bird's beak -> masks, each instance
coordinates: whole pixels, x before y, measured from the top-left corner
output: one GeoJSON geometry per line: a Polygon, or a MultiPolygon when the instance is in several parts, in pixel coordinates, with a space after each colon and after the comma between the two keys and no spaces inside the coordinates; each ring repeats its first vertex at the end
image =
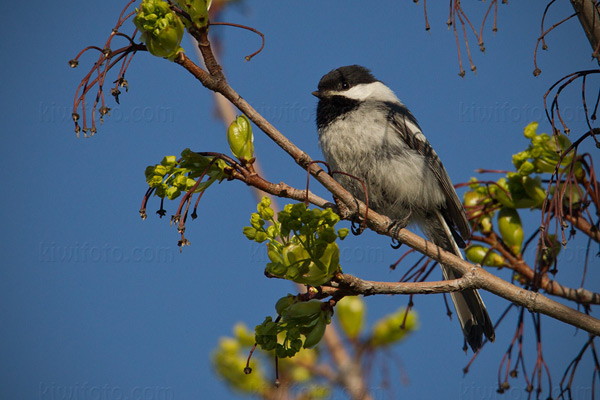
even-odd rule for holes
{"type": "Polygon", "coordinates": [[[322,98],[322,93],[318,91],[313,91],[312,94],[313,95],[318,98],[322,98]]]}

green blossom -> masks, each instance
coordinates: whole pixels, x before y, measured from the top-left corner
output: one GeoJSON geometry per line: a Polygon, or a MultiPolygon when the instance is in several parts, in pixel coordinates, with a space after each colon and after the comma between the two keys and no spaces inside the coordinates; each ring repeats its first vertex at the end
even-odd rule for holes
{"type": "Polygon", "coordinates": [[[148,50],[152,55],[159,57],[168,58],[171,62],[178,53],[184,51],[180,46],[184,31],[184,25],[180,19],[169,7],[167,2],[160,0],[143,0],[139,9],[136,9],[137,13],[133,20],[134,24],[142,33],[141,40],[145,43],[148,50]]]}

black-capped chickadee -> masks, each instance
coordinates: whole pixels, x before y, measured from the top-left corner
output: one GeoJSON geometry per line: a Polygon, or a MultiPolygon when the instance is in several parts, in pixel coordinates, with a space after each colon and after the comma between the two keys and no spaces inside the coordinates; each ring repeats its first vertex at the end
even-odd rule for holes
{"type": "MultiPolygon", "coordinates": [[[[319,98],[316,116],[320,146],[331,170],[344,172],[362,180],[366,186],[370,208],[394,220],[402,227],[410,223],[417,224],[431,241],[442,248],[462,257],[459,247],[465,247],[464,239],[469,239],[470,229],[464,210],[445,169],[439,158],[423,134],[416,120],[407,108],[388,87],[374,77],[367,68],[356,65],[336,68],[321,78],[314,95],[319,98]]],[[[466,340],[475,352],[482,346],[483,334],[492,342],[495,337],[494,328],[484,304],[477,290],[470,289],[459,292],[452,292],[451,296],[466,340]]],[[[364,190],[359,180],[336,173],[333,177],[347,190],[360,200],[365,201],[364,190]]],[[[459,273],[441,264],[445,279],[454,279],[460,277],[459,273]]]]}

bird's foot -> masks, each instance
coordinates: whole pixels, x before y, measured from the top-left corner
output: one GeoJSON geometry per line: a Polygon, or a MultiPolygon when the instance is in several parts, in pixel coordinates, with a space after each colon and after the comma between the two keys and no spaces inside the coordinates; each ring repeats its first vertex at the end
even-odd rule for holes
{"type": "Polygon", "coordinates": [[[400,220],[395,220],[389,225],[387,229],[391,236],[392,240],[391,247],[397,249],[401,247],[402,243],[398,240],[397,236],[400,230],[405,228],[409,223],[409,216],[400,220]]]}

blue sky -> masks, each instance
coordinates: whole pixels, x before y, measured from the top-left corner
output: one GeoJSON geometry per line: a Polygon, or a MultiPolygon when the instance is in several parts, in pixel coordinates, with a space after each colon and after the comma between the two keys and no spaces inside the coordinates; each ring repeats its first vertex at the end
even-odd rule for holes
{"type": "MultiPolygon", "coordinates": [[[[59,388],[81,388],[78,399],[94,398],[97,388],[119,388],[131,398],[140,393],[156,399],[161,389],[172,390],[175,399],[236,398],[213,374],[208,357],[216,344],[240,320],[252,327],[274,312],[274,301],[294,289],[288,282],[266,279],[262,273],[266,255],[241,234],[256,203],[248,188],[236,182],[214,185],[201,201],[198,219],[188,224],[187,235],[193,245],[179,254],[176,229],[153,214],[159,203],[151,200],[148,220],[140,220],[138,212],[145,189],[144,168],[186,148],[228,153],[224,127],[215,117],[211,95],[178,65],[138,53],[128,72],[129,92],[122,95],[120,106],[111,102],[112,114],[92,139],[76,139],[71,118],[72,99],[77,85],[95,58],[84,56],[74,71],[67,64],[85,45],[103,45],[125,2],[114,0],[99,2],[69,0],[61,2],[14,2],[0,24],[3,79],[0,118],[5,144],[0,149],[0,162],[7,175],[1,209],[3,262],[0,271],[0,397],[10,399],[59,399],[59,388]]],[[[459,77],[454,36],[446,29],[447,5],[429,8],[430,32],[425,32],[422,5],[386,0],[369,7],[363,2],[286,2],[266,0],[231,9],[219,20],[251,25],[266,34],[266,49],[249,63],[243,59],[261,44],[256,36],[235,28],[215,27],[225,49],[221,60],[231,85],[312,158],[320,159],[314,120],[315,99],[311,94],[323,74],[340,65],[365,64],[410,107],[456,183],[468,180],[477,168],[510,169],[510,156],[527,145],[521,131],[528,122],[538,119],[542,130],[550,130],[543,116],[542,95],[553,82],[573,70],[594,68],[582,28],[573,20],[548,38],[549,51],[540,53],[541,77],[533,78],[533,53],[544,2],[515,2],[499,6],[498,33],[492,36],[491,24],[486,27],[486,55],[481,54],[470,36],[477,73],[459,77]]],[[[447,320],[441,296],[416,298],[422,329],[392,350],[405,367],[410,384],[394,383],[394,393],[409,398],[495,398],[497,367],[514,333],[516,313],[497,330],[497,343],[486,347],[465,378],[461,371],[470,358],[461,351],[462,339],[457,322],[447,320]]],[[[343,270],[370,280],[396,280],[410,263],[391,273],[387,267],[403,252],[391,250],[388,239],[369,233],[343,242],[343,270]]],[[[544,349],[556,388],[564,369],[586,338],[566,325],[543,319],[544,349]]],[[[306,174],[261,133],[255,131],[255,152],[269,179],[302,188],[306,174]]],[[[574,135],[586,131],[577,89],[565,94],[564,110],[574,135]]],[[[369,322],[408,303],[403,297],[368,298],[369,322]]],[[[566,252],[575,271],[562,279],[577,288],[581,275],[577,272],[585,254],[582,242],[574,241],[566,252]]],[[[483,293],[493,319],[503,311],[505,302],[483,293]]],[[[557,5],[548,17],[554,22],[571,13],[568,4],[557,5]]],[[[522,379],[503,398],[526,398],[522,379]]],[[[372,388],[382,398],[380,367],[375,367],[372,388]]],[[[531,372],[534,342],[530,333],[526,352],[531,372]]],[[[590,386],[588,374],[576,383],[583,392],[590,386]]],[[[469,5],[475,15],[481,15],[487,4],[469,5]]],[[[592,271],[586,280],[592,289],[599,273],[592,271]]],[[[591,361],[586,357],[580,368],[590,371],[591,361]]],[[[311,189],[326,197],[326,192],[313,183],[311,189]]],[[[167,203],[168,216],[177,207],[167,203]]],[[[538,218],[525,219],[537,227],[538,218]]]]}

